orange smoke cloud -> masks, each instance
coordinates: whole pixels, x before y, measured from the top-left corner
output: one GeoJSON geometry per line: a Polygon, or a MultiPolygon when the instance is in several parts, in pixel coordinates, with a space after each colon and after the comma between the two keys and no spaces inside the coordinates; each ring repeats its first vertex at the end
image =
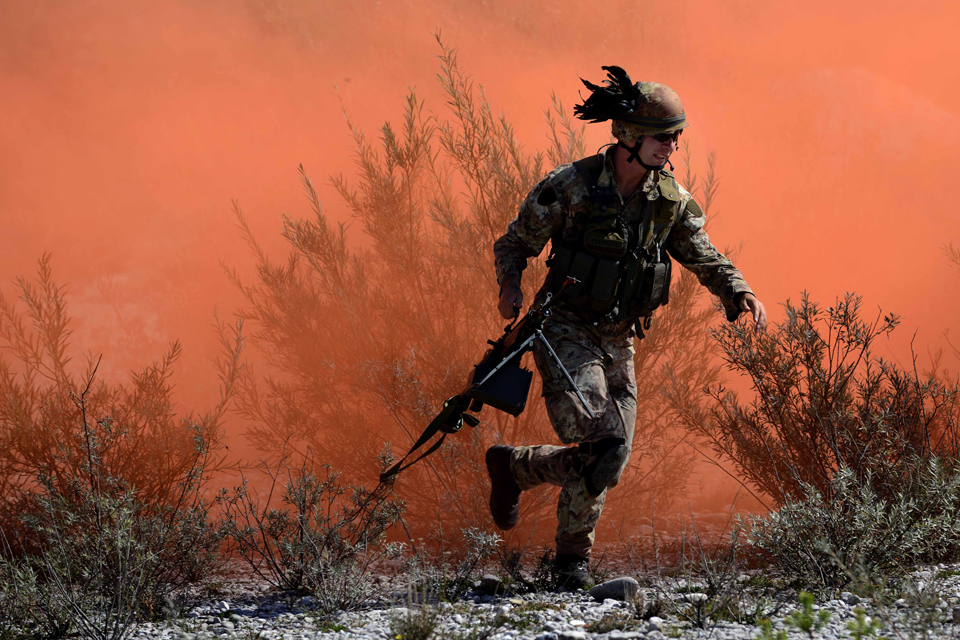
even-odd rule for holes
{"type": "MultiPolygon", "coordinates": [[[[950,202],[960,161],[960,44],[952,30],[960,18],[957,3],[930,3],[908,8],[886,2],[718,3],[683,1],[661,5],[616,0],[599,5],[539,0],[517,6],[504,0],[360,1],[348,3],[180,1],[50,3],[0,3],[0,208],[3,281],[31,270],[38,255],[52,251],[57,278],[69,288],[81,347],[105,352],[105,373],[118,376],[180,337],[187,355],[181,367],[182,405],[203,404],[216,387],[208,362],[216,351],[210,326],[215,305],[229,314],[238,297],[220,269],[220,259],[243,268],[249,263],[230,216],[230,198],[237,197],[267,248],[280,256],[279,213],[306,214],[295,170],[301,161],[319,185],[327,175],[352,171],[350,140],[334,85],[355,123],[371,132],[385,120],[399,118],[403,95],[412,84],[435,112],[445,108],[437,82],[435,30],[458,49],[461,61],[532,148],[543,142],[542,111],[554,89],[568,108],[577,100],[578,76],[597,80],[601,64],[621,64],[637,79],[669,83],[685,100],[695,153],[717,150],[722,186],[711,234],[719,246],[743,245],[738,264],[777,320],[776,303],[807,289],[824,304],[848,289],[861,293],[868,304],[904,314],[907,338],[919,327],[918,351],[941,346],[940,330],[954,325],[960,274],[942,257],[941,244],[960,240],[960,224],[950,202]]],[[[333,219],[347,215],[330,188],[320,192],[333,219]]],[[[589,129],[590,145],[607,142],[606,126],[589,129]]]]}

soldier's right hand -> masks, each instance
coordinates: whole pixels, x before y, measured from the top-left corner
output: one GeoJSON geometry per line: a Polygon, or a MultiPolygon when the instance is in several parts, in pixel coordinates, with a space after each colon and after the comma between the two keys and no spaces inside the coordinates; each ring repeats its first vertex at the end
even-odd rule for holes
{"type": "Polygon", "coordinates": [[[502,283],[498,308],[501,315],[504,319],[512,320],[518,316],[523,303],[523,294],[519,284],[516,278],[508,278],[502,283]]]}

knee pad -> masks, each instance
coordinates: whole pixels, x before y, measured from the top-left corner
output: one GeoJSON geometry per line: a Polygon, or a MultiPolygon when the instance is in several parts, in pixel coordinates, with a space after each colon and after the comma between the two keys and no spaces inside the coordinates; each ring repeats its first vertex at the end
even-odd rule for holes
{"type": "Polygon", "coordinates": [[[581,474],[584,479],[587,490],[594,496],[598,496],[607,488],[616,483],[623,468],[629,457],[630,451],[624,438],[604,438],[594,442],[581,444],[578,446],[581,464],[581,474]],[[591,457],[593,461],[587,462],[591,457]]]}

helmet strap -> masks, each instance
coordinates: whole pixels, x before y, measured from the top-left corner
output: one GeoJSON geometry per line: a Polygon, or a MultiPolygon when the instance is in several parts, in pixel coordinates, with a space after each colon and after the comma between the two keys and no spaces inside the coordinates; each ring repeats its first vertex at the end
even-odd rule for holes
{"type": "Polygon", "coordinates": [[[629,155],[627,161],[628,163],[635,161],[642,166],[647,167],[640,159],[639,154],[643,136],[638,138],[633,146],[628,146],[621,141],[618,142],[618,145],[628,151],[629,155]]]}
{"type": "MultiPolygon", "coordinates": [[[[664,163],[657,165],[648,165],[641,160],[639,154],[642,142],[645,136],[640,136],[632,146],[628,146],[621,141],[618,142],[618,145],[628,151],[629,155],[627,161],[628,163],[636,160],[637,163],[648,171],[658,171],[663,169],[666,163],[664,163]]],[[[674,168],[671,162],[671,170],[674,168]]]]}

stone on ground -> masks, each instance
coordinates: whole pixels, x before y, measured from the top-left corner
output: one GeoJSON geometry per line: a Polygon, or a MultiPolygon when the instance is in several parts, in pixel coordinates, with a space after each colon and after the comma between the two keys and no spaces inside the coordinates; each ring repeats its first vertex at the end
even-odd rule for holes
{"type": "Polygon", "coordinates": [[[620,601],[625,601],[634,598],[639,590],[639,584],[633,577],[621,577],[603,583],[592,588],[588,593],[598,602],[602,602],[606,599],[612,599],[620,601]]]}

